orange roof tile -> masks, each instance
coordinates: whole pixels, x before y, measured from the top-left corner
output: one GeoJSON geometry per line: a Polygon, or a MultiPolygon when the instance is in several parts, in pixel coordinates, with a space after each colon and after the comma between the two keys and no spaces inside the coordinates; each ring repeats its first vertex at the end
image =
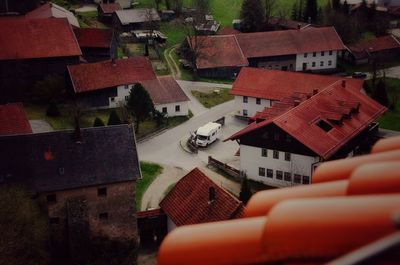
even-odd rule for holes
{"type": "Polygon", "coordinates": [[[74,31],[76,37],[81,48],[110,48],[113,34],[113,31],[110,29],[87,28],[86,28],[75,28],[74,31]]]}
{"type": "Polygon", "coordinates": [[[217,185],[202,172],[197,168],[195,168],[181,179],[169,193],[160,203],[160,206],[172,221],[178,226],[225,220],[236,218],[242,216],[243,212],[243,204],[227,192],[217,185]],[[213,188],[215,192],[215,199],[213,202],[209,202],[209,188],[213,188]]]}
{"type": "Polygon", "coordinates": [[[21,104],[19,103],[13,103],[11,104],[0,105],[0,135],[24,134],[32,133],[32,130],[30,124],[21,104]]]}

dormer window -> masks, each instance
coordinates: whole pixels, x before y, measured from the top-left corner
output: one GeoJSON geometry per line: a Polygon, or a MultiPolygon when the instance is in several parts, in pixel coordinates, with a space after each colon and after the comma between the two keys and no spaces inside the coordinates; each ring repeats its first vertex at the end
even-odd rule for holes
{"type": "Polygon", "coordinates": [[[320,128],[326,132],[328,132],[333,128],[330,124],[323,120],[319,120],[316,125],[320,128]]]}

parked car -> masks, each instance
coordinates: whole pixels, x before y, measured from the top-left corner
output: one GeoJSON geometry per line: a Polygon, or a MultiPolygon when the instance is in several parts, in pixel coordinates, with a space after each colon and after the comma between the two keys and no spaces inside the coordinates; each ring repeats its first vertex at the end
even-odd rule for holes
{"type": "Polygon", "coordinates": [[[362,72],[354,72],[352,75],[353,78],[366,78],[367,76],[367,74],[362,72]]]}

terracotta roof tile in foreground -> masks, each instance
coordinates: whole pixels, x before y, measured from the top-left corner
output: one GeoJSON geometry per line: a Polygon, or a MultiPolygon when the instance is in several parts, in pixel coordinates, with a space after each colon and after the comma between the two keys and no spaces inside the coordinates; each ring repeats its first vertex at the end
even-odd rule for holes
{"type": "Polygon", "coordinates": [[[159,104],[166,104],[170,103],[179,102],[189,101],[189,99],[174,78],[169,76],[164,77],[158,77],[157,79],[149,80],[142,81],[141,83],[146,90],[149,94],[154,104],[158,105],[159,104]]]}
{"type": "Polygon", "coordinates": [[[0,41],[1,45],[0,54],[0,60],[7,60],[28,59],[54,57],[79,56],[81,55],[81,51],[71,27],[65,18],[25,19],[9,17],[9,18],[0,19],[0,41]]]}
{"type": "Polygon", "coordinates": [[[354,89],[361,90],[364,82],[363,80],[357,79],[339,77],[326,75],[310,74],[295,72],[282,71],[261,69],[257,68],[245,67],[240,72],[232,86],[230,93],[234,95],[239,95],[266,99],[279,100],[285,97],[291,96],[294,92],[311,93],[315,90],[321,90],[331,85],[340,80],[346,80],[354,89]]]}
{"type": "Polygon", "coordinates": [[[74,31],[76,37],[80,47],[83,48],[110,48],[111,43],[112,39],[113,33],[111,29],[86,28],[75,28],[74,31]]]}
{"type": "Polygon", "coordinates": [[[227,192],[217,185],[202,172],[197,168],[195,168],[180,180],[164,199],[161,201],[160,206],[170,219],[178,226],[226,220],[240,217],[243,213],[243,204],[227,192]],[[215,200],[211,202],[209,200],[209,188],[213,188],[215,192],[215,200]]]}
{"type": "Polygon", "coordinates": [[[32,133],[32,130],[30,124],[21,104],[17,103],[10,104],[0,105],[0,135],[24,134],[32,133]]]}
{"type": "Polygon", "coordinates": [[[75,93],[79,93],[93,91],[126,84],[131,84],[146,80],[156,79],[156,76],[154,72],[150,61],[148,58],[141,56],[133,57],[125,59],[116,60],[114,64],[111,60],[88,64],[72,65],[68,66],[68,69],[75,93]]]}

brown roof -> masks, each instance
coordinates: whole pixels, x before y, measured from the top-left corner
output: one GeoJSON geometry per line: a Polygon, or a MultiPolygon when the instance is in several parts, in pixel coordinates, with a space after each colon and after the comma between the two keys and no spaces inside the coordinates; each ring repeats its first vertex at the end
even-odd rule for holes
{"type": "Polygon", "coordinates": [[[215,35],[213,36],[201,36],[197,37],[197,44],[194,38],[192,38],[190,43],[194,50],[198,49],[198,54],[196,64],[198,69],[225,67],[248,66],[248,61],[244,56],[234,35],[215,35]]]}
{"type": "Polygon", "coordinates": [[[149,94],[152,100],[155,105],[173,103],[178,102],[189,101],[189,99],[174,78],[169,76],[164,77],[159,77],[156,79],[142,81],[141,83],[146,90],[149,94]]]}
{"type": "Polygon", "coordinates": [[[32,133],[32,130],[30,124],[21,104],[17,103],[10,104],[0,105],[0,135],[24,134],[32,133]]]}
{"type": "Polygon", "coordinates": [[[75,28],[74,31],[76,37],[81,48],[110,48],[111,43],[113,34],[113,31],[110,29],[87,28],[75,28]]]}
{"type": "Polygon", "coordinates": [[[115,11],[118,10],[122,10],[122,8],[119,3],[102,3],[99,5],[104,14],[111,14],[115,11]]]}
{"type": "Polygon", "coordinates": [[[345,80],[358,90],[361,90],[364,81],[359,79],[346,78],[326,75],[309,74],[297,72],[282,71],[272,70],[268,70],[257,68],[244,67],[241,70],[230,91],[231,94],[274,100],[280,100],[285,97],[291,96],[294,92],[309,93],[316,89],[319,90],[325,88],[339,80],[345,80]]]}
{"type": "Polygon", "coordinates": [[[208,178],[206,175],[197,168],[195,168],[180,180],[175,186],[161,202],[160,206],[172,221],[178,226],[218,221],[231,219],[241,217],[244,210],[243,204],[208,178]],[[215,201],[209,202],[209,188],[213,188],[215,192],[215,201]]]}
{"type": "Polygon", "coordinates": [[[219,35],[230,35],[241,34],[241,32],[231,27],[225,27],[223,28],[216,33],[219,35]]]}
{"type": "Polygon", "coordinates": [[[72,65],[68,66],[69,75],[71,79],[75,93],[79,93],[114,87],[120,85],[137,83],[145,80],[156,79],[156,76],[153,70],[151,63],[148,58],[141,56],[133,57],[125,59],[116,60],[114,63],[110,60],[88,64],[72,65]]]}
{"type": "Polygon", "coordinates": [[[0,19],[0,41],[1,45],[0,54],[0,60],[25,59],[72,56],[77,56],[81,55],[81,51],[71,27],[65,18],[25,19],[9,17],[9,18],[0,19]]]}
{"type": "Polygon", "coordinates": [[[359,42],[355,44],[347,45],[347,46],[350,51],[357,59],[360,58],[364,58],[369,56],[369,53],[371,53],[400,48],[400,44],[392,35],[388,35],[386,36],[378,37],[370,40],[359,42]]]}
{"type": "Polygon", "coordinates": [[[313,52],[335,50],[341,50],[345,49],[344,45],[333,27],[323,27],[319,28],[307,28],[299,30],[290,30],[239,34],[236,37],[243,52],[245,57],[249,58],[271,56],[275,56],[299,54],[313,52]]]}

